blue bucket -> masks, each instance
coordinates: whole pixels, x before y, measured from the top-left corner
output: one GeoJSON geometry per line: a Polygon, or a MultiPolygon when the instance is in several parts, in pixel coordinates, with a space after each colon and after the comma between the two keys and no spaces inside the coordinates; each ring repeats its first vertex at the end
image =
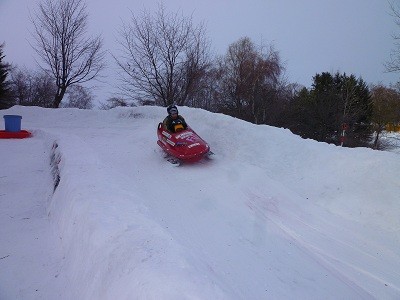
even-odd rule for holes
{"type": "Polygon", "coordinates": [[[17,132],[21,131],[21,122],[22,116],[16,115],[4,115],[5,125],[5,131],[12,132],[17,132]]]}

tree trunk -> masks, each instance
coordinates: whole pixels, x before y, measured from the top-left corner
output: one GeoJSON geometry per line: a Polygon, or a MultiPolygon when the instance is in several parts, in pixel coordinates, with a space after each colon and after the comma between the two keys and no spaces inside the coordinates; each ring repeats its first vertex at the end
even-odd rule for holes
{"type": "Polygon", "coordinates": [[[374,140],[373,147],[374,150],[377,150],[379,140],[379,136],[381,132],[381,130],[379,129],[376,130],[376,135],[374,140]]]}
{"type": "Polygon", "coordinates": [[[66,87],[62,87],[64,88],[60,88],[59,92],[57,92],[54,99],[53,108],[59,108],[61,102],[64,96],[66,89],[66,87]]]}

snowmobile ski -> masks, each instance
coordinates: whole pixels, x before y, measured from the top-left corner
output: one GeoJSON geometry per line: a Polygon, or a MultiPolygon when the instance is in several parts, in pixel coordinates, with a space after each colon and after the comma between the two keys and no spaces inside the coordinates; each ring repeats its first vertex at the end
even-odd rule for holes
{"type": "Polygon", "coordinates": [[[167,157],[166,160],[174,166],[180,166],[181,162],[180,160],[173,157],[167,157]]]}

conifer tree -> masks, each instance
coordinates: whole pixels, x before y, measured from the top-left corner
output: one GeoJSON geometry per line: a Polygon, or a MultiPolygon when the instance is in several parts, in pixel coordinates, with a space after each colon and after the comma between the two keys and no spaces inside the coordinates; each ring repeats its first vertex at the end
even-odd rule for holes
{"type": "Polygon", "coordinates": [[[343,132],[343,128],[346,128],[346,141],[345,146],[363,146],[367,145],[370,139],[371,129],[369,125],[372,117],[372,103],[369,89],[365,83],[361,78],[357,79],[354,75],[349,75],[336,73],[334,75],[328,72],[317,74],[313,79],[314,81],[311,90],[304,89],[292,103],[293,114],[296,118],[290,128],[294,133],[299,134],[305,138],[310,138],[318,141],[331,143],[340,144],[343,132]]]}
{"type": "Polygon", "coordinates": [[[9,83],[7,82],[7,78],[10,67],[10,65],[4,62],[5,55],[3,54],[3,50],[4,44],[0,44],[0,109],[6,109],[12,106],[13,105],[12,100],[10,97],[10,92],[9,83]]]}

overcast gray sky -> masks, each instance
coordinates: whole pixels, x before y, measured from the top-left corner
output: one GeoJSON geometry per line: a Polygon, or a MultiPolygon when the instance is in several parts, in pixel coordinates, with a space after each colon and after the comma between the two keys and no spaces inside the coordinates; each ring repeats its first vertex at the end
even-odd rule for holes
{"type": "MultiPolygon", "coordinates": [[[[282,59],[286,64],[286,73],[290,82],[296,82],[310,88],[314,74],[324,72],[343,72],[360,76],[368,83],[382,83],[388,85],[398,81],[400,74],[385,73],[383,64],[390,58],[390,53],[394,48],[393,34],[400,33],[400,29],[390,14],[390,8],[387,0],[213,0],[201,0],[197,1],[181,0],[165,0],[164,4],[169,11],[182,11],[184,15],[192,15],[195,22],[204,21],[211,41],[213,52],[217,54],[224,54],[230,44],[247,35],[256,43],[273,44],[280,53],[282,59]]],[[[36,7],[37,0],[0,0],[0,43],[5,42],[5,61],[20,66],[35,67],[34,54],[28,42],[31,38],[29,34],[30,23],[29,18],[29,11],[36,7]]],[[[86,0],[90,17],[90,29],[94,33],[103,35],[106,48],[112,52],[116,47],[117,31],[122,23],[129,20],[131,10],[136,13],[144,8],[155,11],[160,0],[86,0]]],[[[117,76],[113,70],[107,70],[108,76],[117,76]]],[[[110,94],[103,97],[109,98],[110,94]]]]}

